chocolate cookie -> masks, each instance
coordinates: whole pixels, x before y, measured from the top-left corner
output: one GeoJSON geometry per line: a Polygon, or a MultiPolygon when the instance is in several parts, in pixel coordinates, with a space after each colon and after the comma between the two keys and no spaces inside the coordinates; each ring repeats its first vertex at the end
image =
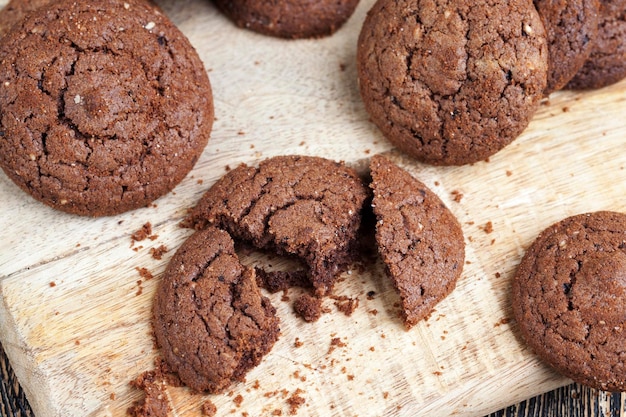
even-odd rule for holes
{"type": "Polygon", "coordinates": [[[359,84],[364,104],[373,121],[390,141],[406,153],[422,161],[439,165],[461,165],[485,159],[511,142],[525,129],[537,108],[546,86],[548,58],[545,30],[536,10],[530,1],[521,0],[488,2],[484,0],[469,2],[457,0],[414,1],[410,0],[379,0],[368,13],[359,36],[357,56],[359,84]]]}
{"type": "Polygon", "coordinates": [[[309,278],[317,295],[324,295],[332,288],[335,278],[353,259],[353,249],[360,224],[363,204],[368,195],[367,189],[355,172],[343,164],[318,157],[302,156],[277,156],[262,161],[257,168],[242,165],[230,171],[208,190],[190,214],[185,223],[199,229],[213,225],[229,231],[233,237],[252,243],[256,248],[269,249],[283,255],[294,255],[305,261],[310,270],[309,278]]]}
{"type": "Polygon", "coordinates": [[[546,362],[568,377],[578,382],[601,390],[626,391],[626,270],[626,214],[604,211],[573,216],[556,223],[541,232],[523,257],[512,284],[512,306],[521,334],[528,345],[546,362]]]}
{"type": "Polygon", "coordinates": [[[293,0],[275,1],[253,0],[213,0],[216,5],[239,27],[253,30],[262,34],[286,38],[306,38],[327,36],[339,29],[350,17],[358,4],[358,0],[293,0]]]}
{"type": "MultiPolygon", "coordinates": [[[[4,36],[12,26],[20,21],[29,13],[43,6],[46,6],[54,0],[10,0],[0,11],[0,37],[4,36]]],[[[149,4],[155,7],[159,7],[151,0],[144,0],[149,4]]],[[[145,1],[143,0],[129,0],[132,1],[145,1]]]]}
{"type": "Polygon", "coordinates": [[[249,370],[260,363],[261,359],[273,346],[279,335],[279,321],[269,300],[262,296],[256,284],[253,270],[241,265],[234,251],[234,244],[228,233],[214,227],[193,234],[178,250],[168,265],[155,297],[154,306],[154,333],[165,360],[172,371],[176,372],[184,384],[197,391],[221,392],[233,382],[242,380],[249,370]]]}
{"type": "Polygon", "coordinates": [[[372,178],[371,187],[374,193],[372,205],[377,219],[376,228],[376,240],[379,252],[389,275],[398,291],[402,302],[402,315],[407,329],[428,316],[436,304],[448,295],[454,289],[462,271],[465,255],[465,247],[462,229],[454,216],[439,198],[421,182],[383,156],[376,155],[372,158],[370,166],[372,178]]]}
{"type": "Polygon", "coordinates": [[[549,70],[547,85],[545,93],[547,95],[564,87],[580,69],[590,55],[597,35],[598,26],[599,0],[533,0],[546,30],[549,56],[548,66],[549,70]]]}
{"type": "Polygon", "coordinates": [[[600,0],[600,7],[598,29],[598,35],[594,43],[594,47],[590,56],[583,66],[566,87],[572,89],[591,89],[604,87],[617,82],[626,77],[626,0],[600,0]]]}
{"type": "Polygon", "coordinates": [[[199,158],[209,138],[213,120],[213,103],[210,83],[202,62],[184,35],[157,9],[142,1],[115,1],[81,2],[63,0],[52,2],[29,14],[0,40],[0,106],[2,113],[0,124],[0,164],[7,175],[24,190],[39,200],[55,208],[71,213],[94,216],[111,215],[144,206],[169,191],[181,181],[199,158]]]}
{"type": "Polygon", "coordinates": [[[0,37],[4,36],[12,26],[23,19],[26,15],[28,13],[42,6],[49,4],[52,0],[10,0],[0,11],[0,37]]]}

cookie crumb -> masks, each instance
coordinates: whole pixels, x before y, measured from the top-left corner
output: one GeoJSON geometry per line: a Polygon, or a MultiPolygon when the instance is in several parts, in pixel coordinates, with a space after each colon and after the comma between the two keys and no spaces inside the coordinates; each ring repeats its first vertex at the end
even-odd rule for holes
{"type": "Polygon", "coordinates": [[[506,317],[504,317],[494,324],[494,327],[498,327],[502,325],[508,324],[510,321],[510,319],[506,317]]]}
{"type": "Polygon", "coordinates": [[[462,192],[458,190],[453,190],[451,193],[453,197],[453,201],[457,202],[458,203],[462,200],[463,196],[464,196],[462,192]]]}
{"type": "Polygon", "coordinates": [[[287,404],[289,405],[289,415],[296,415],[300,407],[305,404],[306,400],[300,394],[305,392],[298,387],[287,400],[287,404]]]}
{"type": "Polygon", "coordinates": [[[208,417],[212,417],[216,416],[217,412],[217,408],[213,402],[209,400],[206,400],[202,405],[201,412],[202,410],[202,415],[208,417]]]}
{"type": "Polygon", "coordinates": [[[329,355],[338,347],[343,347],[347,346],[346,343],[342,342],[340,338],[338,337],[332,337],[331,340],[330,346],[327,353],[329,355]]]}
{"type": "Polygon", "coordinates": [[[490,221],[488,221],[482,228],[485,233],[489,234],[493,232],[493,223],[490,221]]]}
{"type": "Polygon", "coordinates": [[[352,298],[345,296],[335,296],[331,297],[335,300],[335,305],[340,312],[349,317],[355,311],[359,304],[358,298],[352,298]]]}
{"type": "Polygon", "coordinates": [[[146,222],[141,228],[134,232],[131,236],[131,246],[133,246],[135,242],[141,241],[145,239],[149,236],[152,235],[152,226],[150,222],[146,222]]]}
{"type": "Polygon", "coordinates": [[[159,260],[161,260],[164,253],[168,251],[167,247],[164,245],[162,245],[157,248],[154,248],[154,247],[150,249],[150,253],[154,259],[159,260]]]}
{"type": "Polygon", "coordinates": [[[131,386],[144,391],[145,395],[144,399],[136,402],[127,409],[127,414],[133,417],[167,417],[168,413],[171,409],[167,397],[163,381],[159,371],[146,371],[130,382],[131,386]]]}
{"type": "Polygon", "coordinates": [[[153,275],[147,268],[143,267],[135,267],[135,268],[139,273],[140,276],[145,279],[148,280],[152,279],[154,277],[153,275]]]}
{"type": "Polygon", "coordinates": [[[52,280],[49,284],[50,287],[55,287],[56,285],[57,284],[53,281],[52,280]]]}
{"type": "Polygon", "coordinates": [[[323,301],[319,298],[315,297],[308,294],[303,294],[295,301],[293,307],[296,314],[307,322],[315,322],[321,317],[322,311],[321,302],[323,301]]]}

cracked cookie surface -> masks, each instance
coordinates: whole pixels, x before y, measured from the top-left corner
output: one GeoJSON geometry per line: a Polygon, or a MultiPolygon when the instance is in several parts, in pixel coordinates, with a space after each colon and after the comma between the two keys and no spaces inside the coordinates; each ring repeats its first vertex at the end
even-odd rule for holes
{"type": "Polygon", "coordinates": [[[518,268],[512,284],[512,303],[514,315],[523,338],[536,354],[563,374],[577,382],[605,391],[624,391],[626,387],[626,256],[626,214],[606,211],[600,211],[572,216],[554,224],[542,231],[527,251],[518,268]]]}
{"type": "Polygon", "coordinates": [[[279,335],[279,320],[270,301],[260,293],[255,280],[254,271],[241,265],[234,250],[234,243],[227,232],[214,228],[194,232],[181,246],[168,265],[156,294],[153,309],[153,326],[156,339],[165,360],[171,370],[177,373],[183,383],[194,390],[215,393],[221,392],[234,382],[242,380],[250,369],[259,364],[264,355],[271,350],[279,335]]]}
{"type": "Polygon", "coordinates": [[[309,279],[318,295],[325,295],[332,287],[336,276],[354,260],[353,249],[361,222],[361,213],[364,202],[369,194],[367,189],[355,171],[341,163],[318,157],[292,155],[272,157],[261,162],[258,167],[242,165],[230,171],[220,179],[207,191],[184,222],[198,229],[213,225],[225,229],[234,237],[251,243],[257,248],[273,250],[282,255],[295,255],[304,261],[309,268],[309,279]]]}
{"type": "Polygon", "coordinates": [[[626,0],[600,0],[598,24],[598,33],[591,54],[583,66],[566,87],[572,89],[586,89],[601,88],[615,83],[626,77],[626,0]]]}
{"type": "Polygon", "coordinates": [[[465,256],[465,244],[462,230],[457,220],[436,194],[421,182],[383,156],[377,155],[372,158],[370,166],[372,178],[371,187],[374,193],[372,204],[377,221],[376,226],[376,240],[379,253],[386,267],[387,272],[398,291],[402,302],[402,316],[407,329],[428,316],[436,304],[452,292],[462,272],[465,256]]]}
{"type": "Polygon", "coordinates": [[[202,62],[184,35],[157,9],[142,1],[116,1],[78,2],[61,0],[41,7],[12,28],[0,41],[0,164],[7,175],[24,190],[39,200],[57,209],[76,214],[93,216],[110,215],[145,206],[170,190],[184,178],[201,154],[209,138],[213,120],[213,103],[210,83],[202,62]]]}
{"type": "Polygon", "coordinates": [[[290,0],[276,1],[254,0],[212,0],[238,27],[254,30],[262,34],[292,39],[318,37],[330,35],[339,29],[350,17],[358,4],[358,0],[290,0]]]}
{"type": "Polygon", "coordinates": [[[485,159],[513,141],[527,126],[543,96],[547,78],[547,45],[544,27],[533,4],[524,0],[467,2],[455,0],[380,0],[369,11],[359,36],[357,58],[360,91],[367,111],[384,136],[404,152],[422,161],[439,165],[461,165],[485,159]]]}
{"type": "Polygon", "coordinates": [[[598,27],[599,0],[533,0],[544,24],[548,41],[549,59],[548,66],[549,70],[547,86],[545,91],[547,95],[564,87],[577,73],[590,55],[597,35],[598,27]]]}

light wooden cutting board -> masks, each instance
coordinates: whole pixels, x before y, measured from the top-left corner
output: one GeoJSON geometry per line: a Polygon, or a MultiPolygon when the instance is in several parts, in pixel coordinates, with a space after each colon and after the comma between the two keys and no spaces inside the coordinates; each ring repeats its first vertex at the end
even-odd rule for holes
{"type": "Polygon", "coordinates": [[[512,144],[486,162],[460,167],[431,167],[407,158],[396,152],[369,121],[358,95],[355,62],[356,40],[364,17],[373,0],[363,0],[348,24],[332,37],[318,40],[288,41],[266,37],[235,28],[206,0],[170,0],[159,3],[197,48],[213,83],[217,121],[209,144],[191,174],[171,193],[158,200],[154,206],[113,217],[94,219],[62,214],[36,202],[0,174],[0,339],[38,417],[120,416],[141,393],[129,387],[129,381],[152,366],[156,355],[149,323],[153,294],[168,261],[191,231],[178,227],[185,213],[226,169],[242,162],[253,164],[264,158],[281,154],[308,154],[343,160],[364,172],[371,154],[384,152],[433,189],[459,219],[465,233],[467,263],[456,290],[436,308],[429,320],[406,332],[398,316],[397,298],[379,264],[345,274],[335,293],[359,299],[358,309],[349,318],[338,311],[330,298],[324,304],[332,311],[311,325],[299,320],[290,309],[297,292],[270,296],[282,321],[282,336],[260,365],[228,394],[212,396],[193,395],[184,388],[168,388],[174,416],[197,416],[206,398],[216,403],[220,415],[289,415],[288,399],[296,395],[305,400],[295,414],[309,416],[482,415],[569,382],[540,363],[520,342],[510,309],[509,292],[511,278],[524,250],[542,229],[566,216],[593,210],[626,210],[626,81],[605,89],[583,93],[559,92],[542,105],[528,129],[512,144]],[[131,244],[131,234],[149,221],[157,238],[131,244]],[[160,261],[150,256],[150,248],[165,245],[169,250],[160,261]],[[148,269],[155,278],[143,280],[136,267],[148,269]]]}

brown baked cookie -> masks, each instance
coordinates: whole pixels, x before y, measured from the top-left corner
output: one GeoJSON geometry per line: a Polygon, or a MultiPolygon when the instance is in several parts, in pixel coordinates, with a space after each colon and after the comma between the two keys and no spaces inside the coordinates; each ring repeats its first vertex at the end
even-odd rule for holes
{"type": "Polygon", "coordinates": [[[523,257],[512,284],[512,302],[513,312],[522,335],[527,344],[546,362],[568,377],[578,382],[598,389],[610,391],[626,391],[626,214],[602,211],[572,216],[556,223],[541,232],[523,257]]]}
{"type": "Polygon", "coordinates": [[[179,249],[170,261],[156,294],[153,309],[154,334],[166,362],[172,371],[176,372],[184,384],[197,391],[221,392],[233,382],[242,380],[249,370],[260,363],[261,359],[273,346],[279,335],[279,321],[269,300],[261,294],[255,282],[254,271],[241,265],[234,250],[234,244],[227,232],[214,228],[209,228],[193,234],[179,249]]]}
{"type": "Polygon", "coordinates": [[[626,0],[600,0],[600,7],[598,29],[598,33],[590,56],[583,66],[566,87],[570,89],[588,89],[601,88],[615,83],[626,77],[626,0]]]}
{"type": "Polygon", "coordinates": [[[358,4],[358,0],[291,0],[275,1],[253,0],[212,0],[238,27],[249,29],[267,35],[293,39],[302,38],[320,37],[332,34],[342,26],[350,17],[358,4]]]}
{"type": "Polygon", "coordinates": [[[373,121],[390,141],[404,152],[422,161],[438,165],[459,165],[484,160],[511,142],[525,129],[537,108],[546,86],[548,58],[545,30],[534,6],[525,0],[472,1],[448,0],[379,0],[368,13],[359,37],[357,56],[359,84],[364,104],[373,121]]]}
{"type": "Polygon", "coordinates": [[[52,0],[10,0],[0,11],[0,37],[4,36],[12,26],[23,19],[26,15],[28,13],[42,6],[49,4],[52,0]]]}
{"type": "MultiPolygon", "coordinates": [[[[0,11],[0,37],[4,36],[11,28],[15,24],[22,20],[27,14],[35,10],[52,2],[54,0],[10,0],[0,11]]],[[[155,3],[151,0],[144,0],[153,6],[157,7],[155,3]]],[[[132,1],[145,1],[143,0],[129,0],[132,1]]]]}
{"type": "Polygon", "coordinates": [[[7,175],[24,190],[39,200],[55,208],[71,213],[93,216],[110,215],[145,206],[177,185],[191,169],[201,154],[209,137],[213,120],[213,100],[208,76],[199,57],[184,35],[157,9],[142,1],[115,1],[81,2],[63,0],[50,3],[29,14],[0,40],[0,106],[2,113],[0,124],[0,164],[7,175]]]}
{"type": "Polygon", "coordinates": [[[377,219],[376,230],[376,239],[379,252],[389,275],[398,291],[402,302],[402,315],[407,329],[428,316],[436,304],[446,297],[454,289],[462,271],[465,255],[465,247],[462,229],[454,216],[439,198],[421,182],[383,156],[377,155],[372,158],[370,166],[372,178],[371,187],[374,193],[372,205],[377,219]]]}
{"type": "Polygon", "coordinates": [[[251,243],[257,248],[273,250],[282,255],[294,255],[302,259],[310,269],[309,278],[317,295],[325,295],[332,287],[336,276],[346,268],[354,258],[353,250],[361,220],[361,211],[369,191],[354,171],[341,163],[318,157],[304,156],[277,156],[262,161],[257,168],[242,165],[230,171],[213,185],[204,195],[185,222],[199,230],[212,225],[227,230],[234,237],[251,243]]]}
{"type": "Polygon", "coordinates": [[[549,70],[547,85],[545,93],[547,95],[564,87],[580,69],[590,55],[597,35],[598,24],[599,0],[533,0],[546,30],[549,56],[548,65],[549,70]]]}

